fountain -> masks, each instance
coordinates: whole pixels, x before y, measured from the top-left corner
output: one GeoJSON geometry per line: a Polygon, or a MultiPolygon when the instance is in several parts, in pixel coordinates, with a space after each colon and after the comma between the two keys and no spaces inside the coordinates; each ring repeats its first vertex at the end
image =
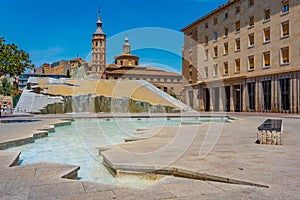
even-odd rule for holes
{"type": "Polygon", "coordinates": [[[189,109],[188,107],[176,99],[165,93],[149,83],[145,81],[126,81],[104,80],[62,79],[58,80],[49,78],[39,78],[33,83],[29,83],[30,87],[29,90],[24,90],[22,95],[26,96],[30,93],[37,96],[33,98],[34,102],[29,101],[25,98],[20,97],[20,101],[17,106],[21,104],[25,107],[35,106],[35,110],[33,113],[51,114],[74,113],[96,113],[100,112],[113,113],[161,113],[168,112],[166,113],[178,112],[189,109]],[[26,103],[22,102],[23,99],[26,99],[26,103]],[[44,102],[39,104],[39,99],[44,102]],[[42,105],[39,107],[36,105],[42,105]],[[51,100],[52,98],[56,100],[51,100]]]}

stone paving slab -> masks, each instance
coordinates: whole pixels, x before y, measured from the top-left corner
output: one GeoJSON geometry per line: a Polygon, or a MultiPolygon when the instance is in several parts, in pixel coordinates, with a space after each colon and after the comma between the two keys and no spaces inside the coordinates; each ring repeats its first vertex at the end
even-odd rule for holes
{"type": "Polygon", "coordinates": [[[85,199],[92,200],[103,200],[116,199],[116,197],[113,191],[103,191],[101,192],[96,192],[82,193],[78,195],[67,195],[58,197],[57,199],[62,200],[87,200],[85,199]]]}
{"type": "MultiPolygon", "coordinates": [[[[206,124],[198,126],[165,127],[156,135],[148,140],[140,141],[118,145],[112,149],[102,153],[106,160],[116,169],[132,171],[166,167],[182,169],[240,180],[268,185],[271,187],[263,192],[268,196],[272,194],[274,198],[291,197],[295,198],[300,196],[299,188],[300,180],[292,177],[299,177],[300,171],[299,167],[300,163],[299,153],[300,135],[297,128],[298,119],[284,119],[284,129],[283,134],[284,142],[282,146],[260,145],[254,143],[256,140],[256,133],[258,125],[264,121],[265,117],[258,117],[246,116],[239,120],[224,125],[221,130],[222,134],[218,136],[216,143],[215,138],[205,134],[210,130],[214,130],[208,135],[214,135],[213,132],[219,128],[214,124],[206,124]],[[194,139],[185,151],[179,154],[180,151],[185,149],[174,149],[176,147],[188,145],[189,139],[197,129],[194,139]],[[211,150],[204,158],[199,157],[199,151],[209,149],[210,144],[214,146],[211,150]],[[175,141],[181,141],[180,145],[175,141]]],[[[248,190],[252,194],[256,191],[248,190]]]]}
{"type": "MultiPolygon", "coordinates": [[[[284,144],[280,146],[260,145],[255,144],[257,126],[268,117],[276,117],[276,115],[263,115],[259,117],[248,114],[230,114],[240,120],[225,125],[222,129],[222,133],[208,155],[203,158],[199,158],[199,152],[201,145],[203,150],[209,150],[210,145],[214,144],[213,138],[205,134],[206,130],[215,129],[214,125],[208,126],[204,124],[196,128],[192,126],[183,126],[181,131],[174,130],[171,126],[152,133],[149,140],[129,143],[118,146],[118,152],[114,148],[105,152],[116,152],[111,160],[123,166],[139,165],[146,168],[150,166],[157,168],[165,166],[182,168],[196,172],[204,172],[216,175],[223,175],[228,177],[268,184],[270,188],[261,188],[187,179],[167,176],[152,186],[144,190],[117,187],[109,185],[65,179],[61,178],[70,172],[78,170],[78,166],[74,166],[52,163],[39,163],[14,167],[9,167],[10,163],[16,158],[19,152],[8,154],[0,150],[0,199],[135,199],[244,199],[296,199],[300,196],[298,188],[300,188],[299,171],[300,160],[299,155],[300,151],[299,146],[300,140],[298,132],[299,116],[290,116],[283,119],[284,129],[284,144]],[[185,150],[177,148],[188,145],[185,150]],[[204,137],[208,142],[203,146],[204,137]]],[[[4,127],[0,122],[0,135],[5,139],[4,134],[11,139],[12,134],[17,140],[27,134],[32,135],[33,130],[41,126],[29,126],[21,131],[18,126],[4,127]]],[[[69,118],[69,115],[55,116],[48,115],[43,117],[35,116],[29,118],[42,120],[41,127],[46,126],[53,120],[60,118],[69,118]]],[[[109,115],[98,114],[97,117],[109,117],[109,115]]],[[[191,116],[198,116],[200,113],[192,113],[191,116]]],[[[212,116],[219,116],[225,113],[217,113],[212,116]]],[[[96,115],[86,115],[92,118],[96,115]]],[[[138,114],[134,117],[143,117],[138,114]]],[[[215,132],[211,136],[217,136],[215,132]]],[[[207,116],[212,115],[208,112],[207,116]]],[[[286,115],[278,115],[283,117],[286,115]]]]}
{"type": "Polygon", "coordinates": [[[19,164],[17,163],[19,159],[19,157],[21,152],[9,152],[1,151],[0,149],[0,169],[3,168],[13,166],[19,164]]]}
{"type": "Polygon", "coordinates": [[[31,165],[27,165],[15,167],[10,167],[0,168],[0,178],[1,182],[0,193],[0,199],[18,198],[23,196],[23,199],[27,199],[33,197],[41,195],[54,196],[58,194],[62,195],[64,192],[77,191],[80,187],[84,191],[83,187],[81,183],[77,181],[69,181],[65,179],[61,179],[61,177],[69,173],[79,170],[79,167],[70,165],[49,163],[38,163],[31,165]],[[43,172],[42,174],[36,173],[42,170],[43,172]]]}
{"type": "Polygon", "coordinates": [[[41,129],[47,129],[52,127],[48,124],[54,123],[59,121],[54,119],[47,120],[43,119],[45,120],[40,120],[31,122],[21,123],[0,123],[0,143],[3,143],[32,137],[36,130],[41,129]]]}

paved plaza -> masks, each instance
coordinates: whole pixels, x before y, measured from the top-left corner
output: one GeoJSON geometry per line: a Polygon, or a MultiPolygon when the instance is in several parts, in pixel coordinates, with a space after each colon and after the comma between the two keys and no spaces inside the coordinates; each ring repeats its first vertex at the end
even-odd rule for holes
{"type": "MultiPolygon", "coordinates": [[[[171,172],[178,172],[171,175],[165,176],[153,185],[143,190],[75,180],[80,166],[50,163],[39,163],[28,165],[15,166],[21,152],[14,152],[0,151],[0,199],[297,199],[300,195],[298,188],[300,187],[299,170],[300,136],[298,132],[299,115],[275,114],[233,113],[184,113],[185,116],[223,116],[227,115],[235,119],[228,123],[218,123],[188,124],[178,127],[156,127],[149,130],[145,130],[145,134],[135,136],[136,141],[116,145],[105,151],[101,152],[107,164],[119,173],[138,172],[148,173],[171,172]],[[257,136],[257,127],[268,118],[279,118],[283,120],[283,145],[260,145],[255,143],[257,136]],[[231,184],[212,181],[194,180],[195,176],[187,178],[180,177],[180,172],[221,180],[237,184],[231,184]]],[[[24,141],[29,138],[34,138],[33,134],[42,133],[53,128],[56,124],[60,125],[67,124],[66,119],[76,118],[115,117],[111,114],[87,114],[83,115],[76,115],[4,116],[0,120],[16,120],[17,123],[0,123],[0,144],[17,141],[24,141]]],[[[145,117],[146,115],[135,114],[130,116],[137,117],[145,117]]],[[[171,114],[172,116],[177,117],[182,114],[171,114]]],[[[152,116],[159,117],[159,113],[152,116]]],[[[42,134],[41,137],[47,136],[42,134]]]]}

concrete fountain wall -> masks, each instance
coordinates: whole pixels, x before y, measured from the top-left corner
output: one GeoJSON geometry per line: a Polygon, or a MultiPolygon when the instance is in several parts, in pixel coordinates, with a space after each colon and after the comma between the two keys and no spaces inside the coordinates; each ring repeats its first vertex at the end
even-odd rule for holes
{"type": "Polygon", "coordinates": [[[63,102],[58,103],[50,104],[41,110],[41,113],[46,114],[52,114],[75,113],[97,113],[101,112],[108,113],[143,113],[147,112],[156,113],[165,113],[163,112],[172,113],[179,112],[179,110],[169,106],[157,105],[151,105],[150,103],[138,101],[125,97],[121,99],[102,96],[94,96],[90,95],[86,96],[81,95],[76,97],[69,96],[63,97],[63,102]]]}
{"type": "Polygon", "coordinates": [[[23,91],[21,99],[18,107],[33,113],[52,114],[75,113],[96,113],[100,112],[111,113],[131,113],[152,112],[150,113],[178,112],[189,109],[186,105],[170,96],[149,83],[145,81],[123,81],[101,80],[74,80],[68,79],[64,80],[60,80],[48,78],[39,78],[33,80],[31,84],[27,84],[31,87],[23,91]]]}

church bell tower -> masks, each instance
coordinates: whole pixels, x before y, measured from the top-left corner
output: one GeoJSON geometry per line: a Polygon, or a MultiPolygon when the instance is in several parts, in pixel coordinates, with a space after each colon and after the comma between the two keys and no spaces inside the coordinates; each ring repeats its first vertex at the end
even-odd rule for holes
{"type": "Polygon", "coordinates": [[[128,36],[126,36],[124,45],[123,46],[123,54],[130,54],[130,47],[131,49],[129,42],[128,36]]]}
{"type": "Polygon", "coordinates": [[[102,26],[103,24],[101,20],[100,11],[100,7],[98,11],[98,16],[97,27],[96,31],[93,35],[92,42],[92,67],[90,73],[93,74],[100,74],[105,72],[106,68],[106,35],[103,31],[102,26]]]}

